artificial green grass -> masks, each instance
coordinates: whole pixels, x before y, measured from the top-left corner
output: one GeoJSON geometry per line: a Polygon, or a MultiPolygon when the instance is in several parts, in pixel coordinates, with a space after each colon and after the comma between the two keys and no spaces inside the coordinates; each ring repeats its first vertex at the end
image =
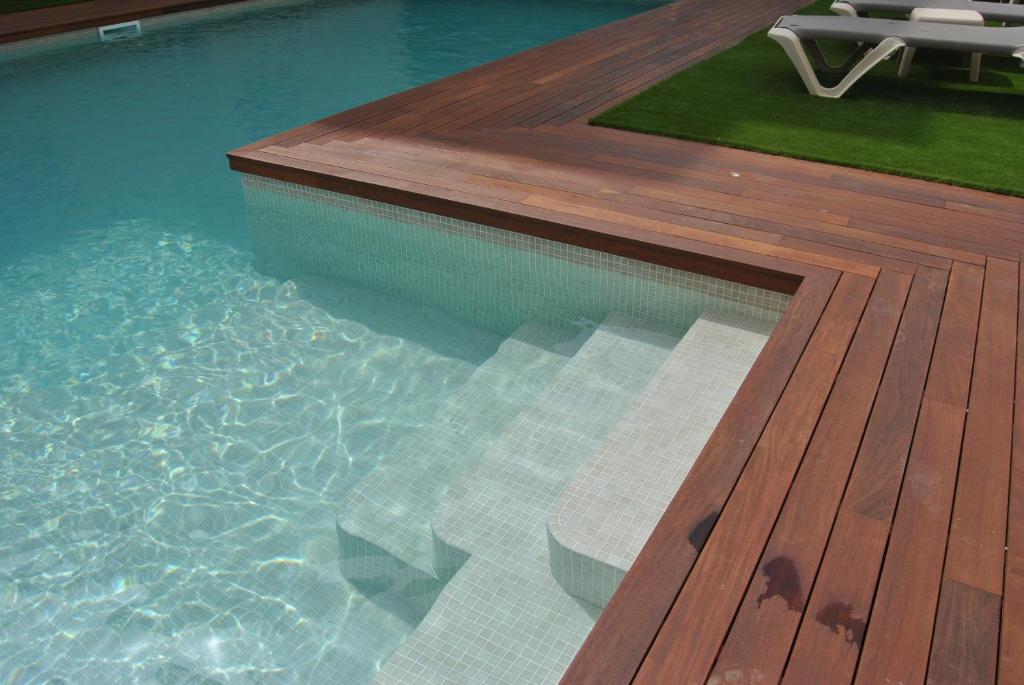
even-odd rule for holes
{"type": "Polygon", "coordinates": [[[74,4],[88,0],[0,0],[0,14],[10,13],[27,10],[36,9],[61,5],[74,4]]]}
{"type": "MultiPolygon", "coordinates": [[[[944,182],[1024,197],[1024,72],[1015,60],[984,57],[980,84],[970,84],[964,56],[919,50],[908,79],[896,78],[897,60],[885,61],[838,100],[809,96],[783,49],[766,36],[767,26],[736,46],[682,72],[594,118],[592,124],[706,142],[944,182]]],[[[829,14],[830,0],[823,0],[806,8],[803,12],[829,14]]]]}

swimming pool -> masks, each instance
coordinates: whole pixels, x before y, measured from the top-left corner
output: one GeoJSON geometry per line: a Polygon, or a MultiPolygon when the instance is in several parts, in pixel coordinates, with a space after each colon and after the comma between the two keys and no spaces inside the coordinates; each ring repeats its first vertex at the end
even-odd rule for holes
{"type": "MultiPolygon", "coordinates": [[[[5,202],[0,208],[0,331],[0,436],[3,440],[0,521],[0,680],[7,682],[366,682],[404,644],[421,645],[438,623],[428,614],[440,588],[415,596],[366,590],[373,580],[338,561],[374,556],[358,549],[357,485],[386,482],[395,465],[457,406],[479,406],[473,387],[502,388],[510,423],[520,407],[545,397],[545,381],[603,340],[631,339],[630,327],[615,323],[588,347],[617,287],[589,288],[586,274],[552,266],[584,258],[546,254],[548,247],[508,245],[528,256],[505,264],[545,268],[602,297],[560,310],[545,302],[511,311],[493,299],[474,299],[477,281],[394,283],[402,255],[386,251],[367,261],[322,260],[334,225],[357,226],[366,216],[400,232],[437,223],[360,204],[329,220],[339,201],[247,182],[257,248],[250,242],[242,191],[221,153],[252,140],[491,59],[645,9],[652,3],[578,0],[391,1],[294,3],[146,32],[138,39],[0,59],[0,100],[9,153],[0,159],[5,202]],[[308,232],[304,243],[287,227],[309,211],[308,232]],[[494,367],[527,348],[531,356],[509,371],[494,367]]],[[[668,351],[696,319],[694,312],[660,321],[644,346],[668,351]]],[[[485,573],[494,559],[453,532],[450,554],[471,553],[473,573],[485,573]]],[[[448,226],[466,256],[495,254],[465,246],[468,233],[494,247],[503,242],[483,229],[448,226]]],[[[683,284],[643,294],[654,309],[632,312],[654,319],[683,284]]],[[[572,630],[584,630],[593,612],[585,606],[572,630]]],[[[395,506],[373,497],[367,507],[395,506]]]]}

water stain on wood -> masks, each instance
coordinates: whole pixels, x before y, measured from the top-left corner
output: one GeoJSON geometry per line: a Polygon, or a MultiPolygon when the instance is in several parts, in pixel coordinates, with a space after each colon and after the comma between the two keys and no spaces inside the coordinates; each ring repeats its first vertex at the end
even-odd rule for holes
{"type": "Polygon", "coordinates": [[[758,607],[763,602],[777,596],[783,599],[790,610],[799,611],[803,610],[803,593],[799,574],[792,560],[787,557],[781,556],[773,559],[765,564],[762,570],[766,578],[766,589],[757,599],[758,607]]]}
{"type": "Polygon", "coordinates": [[[688,535],[688,540],[693,547],[700,553],[709,536],[719,515],[719,511],[714,511],[696,524],[691,530],[688,535]]]}
{"type": "Polygon", "coordinates": [[[833,602],[821,610],[816,617],[817,621],[845,639],[848,644],[857,644],[858,651],[862,646],[866,625],[865,619],[856,616],[853,608],[849,603],[833,602]]]}

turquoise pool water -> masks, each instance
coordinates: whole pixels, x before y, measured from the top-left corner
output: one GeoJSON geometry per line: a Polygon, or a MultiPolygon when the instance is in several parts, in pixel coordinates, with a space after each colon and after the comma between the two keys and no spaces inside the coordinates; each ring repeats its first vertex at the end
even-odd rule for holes
{"type": "Polygon", "coordinates": [[[409,434],[430,423],[440,408],[498,348],[504,336],[415,302],[325,277],[278,279],[254,270],[240,182],[227,168],[224,150],[440,76],[643,10],[652,3],[578,0],[342,0],[306,2],[145,33],[134,40],[0,59],[0,116],[6,151],[0,158],[0,460],[0,683],[359,683],[367,681],[414,626],[351,588],[338,572],[337,502],[409,434]]]}

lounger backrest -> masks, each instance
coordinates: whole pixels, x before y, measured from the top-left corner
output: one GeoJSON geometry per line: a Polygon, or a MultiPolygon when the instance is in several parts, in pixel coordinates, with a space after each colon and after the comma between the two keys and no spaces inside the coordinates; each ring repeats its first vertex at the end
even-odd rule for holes
{"type": "Polygon", "coordinates": [[[1024,27],[985,27],[853,17],[798,15],[790,15],[780,19],[776,26],[790,30],[802,40],[833,40],[876,44],[889,37],[898,38],[910,47],[943,49],[964,52],[1003,56],[1012,56],[1024,47],[1024,27]]]}
{"type": "Polygon", "coordinates": [[[860,12],[891,12],[910,13],[913,9],[920,8],[954,9],[975,11],[981,14],[986,20],[1016,24],[1024,24],[1024,5],[1016,4],[984,1],[976,2],[969,0],[840,0],[860,12]]]}

